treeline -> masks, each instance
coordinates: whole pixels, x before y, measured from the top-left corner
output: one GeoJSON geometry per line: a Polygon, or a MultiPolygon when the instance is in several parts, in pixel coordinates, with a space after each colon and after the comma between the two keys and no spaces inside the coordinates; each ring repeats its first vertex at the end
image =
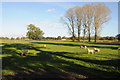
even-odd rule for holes
{"type": "MultiPolygon", "coordinates": [[[[41,41],[42,40],[72,40],[72,37],[68,37],[62,36],[64,37],[59,36],[57,37],[42,37],[41,41]]],[[[15,38],[11,37],[12,38],[6,37],[0,37],[1,40],[31,40],[33,39],[29,39],[28,37],[19,37],[15,38]]],[[[112,36],[100,37],[98,35],[97,40],[117,40],[119,38],[117,36],[115,37],[112,36]]],[[[91,36],[91,40],[94,40],[94,36],[91,36]]],[[[86,40],[88,40],[89,37],[85,37],[84,39],[86,40]]],[[[78,37],[75,37],[75,40],[78,40],[78,37]]],[[[83,39],[83,38],[82,36],[80,39],[83,39]]]]}
{"type": "MultiPolygon", "coordinates": [[[[110,36],[102,37],[97,36],[96,40],[118,40],[117,37],[110,36]]],[[[84,40],[88,40],[90,38],[88,36],[84,38],[84,40]]],[[[94,40],[94,36],[91,36],[91,40],[94,40]]],[[[75,37],[75,40],[78,40],[78,37],[75,37]]],[[[83,37],[80,37],[81,40],[83,40],[83,37]]],[[[72,36],[71,39],[72,41],[72,36]]]]}
{"type": "Polygon", "coordinates": [[[81,37],[82,37],[82,40],[84,43],[85,37],[88,37],[88,42],[90,42],[92,36],[94,36],[94,41],[96,42],[98,36],[99,36],[102,29],[101,29],[102,24],[108,22],[110,19],[110,15],[109,15],[111,11],[104,3],[93,3],[91,4],[87,4],[83,6],[76,6],[72,8],[70,8],[66,11],[65,15],[61,18],[62,23],[66,26],[69,32],[72,37],[72,40],[75,41],[75,37],[77,36],[78,37],[78,41],[80,41],[81,37]],[[83,36],[81,36],[82,34],[83,36]]]}
{"type": "Polygon", "coordinates": [[[27,37],[16,37],[18,38],[10,37],[12,38],[6,37],[0,37],[1,40],[29,40],[29,38],[27,37]]]}
{"type": "MultiPolygon", "coordinates": [[[[65,40],[63,39],[67,40],[70,40],[70,37],[68,37],[62,36],[64,37],[59,36],[57,37],[41,37],[41,40],[65,40]]],[[[15,38],[11,37],[12,38],[6,37],[0,37],[0,40],[32,40],[34,39],[30,39],[29,37],[19,37],[15,38]]],[[[38,38],[38,40],[39,40],[39,39],[38,38]]]]}

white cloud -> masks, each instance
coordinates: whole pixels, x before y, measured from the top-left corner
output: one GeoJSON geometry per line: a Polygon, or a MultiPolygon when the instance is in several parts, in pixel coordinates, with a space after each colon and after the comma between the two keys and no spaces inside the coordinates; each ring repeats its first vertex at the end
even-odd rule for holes
{"type": "Polygon", "coordinates": [[[47,12],[55,12],[55,9],[48,9],[47,12]]]}

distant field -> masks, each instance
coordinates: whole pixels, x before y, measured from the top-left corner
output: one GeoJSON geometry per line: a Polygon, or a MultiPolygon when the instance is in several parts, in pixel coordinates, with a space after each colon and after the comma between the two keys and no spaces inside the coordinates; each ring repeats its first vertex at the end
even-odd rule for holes
{"type": "Polygon", "coordinates": [[[16,41],[12,40],[14,41],[3,41],[1,45],[0,46],[2,46],[2,54],[0,57],[2,57],[2,73],[4,78],[11,77],[16,77],[14,76],[21,77],[44,77],[48,76],[49,79],[49,77],[64,78],[71,78],[71,77],[76,79],[83,78],[118,78],[120,74],[120,67],[118,66],[120,63],[120,61],[117,48],[118,48],[118,44],[116,43],[82,43],[78,42],[62,41],[16,41]],[[78,46],[83,45],[84,45],[91,49],[95,48],[99,48],[101,51],[94,54],[87,54],[87,50],[78,46]],[[22,56],[20,54],[22,50],[29,50],[29,54],[22,56]],[[44,44],[48,45],[46,46],[48,47],[43,47],[44,44]]]}

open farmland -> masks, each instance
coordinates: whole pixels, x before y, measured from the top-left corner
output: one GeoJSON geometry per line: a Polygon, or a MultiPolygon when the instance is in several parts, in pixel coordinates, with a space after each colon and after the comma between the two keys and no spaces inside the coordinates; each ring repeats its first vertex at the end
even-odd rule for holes
{"type": "Polygon", "coordinates": [[[80,43],[76,42],[60,41],[16,41],[12,40],[14,41],[3,41],[1,47],[2,45],[2,56],[1,54],[2,60],[2,69],[3,79],[10,78],[19,77],[31,79],[34,78],[62,78],[66,79],[68,78],[72,79],[87,78],[117,78],[120,73],[119,67],[118,65],[120,60],[118,54],[118,49],[117,51],[118,45],[119,44],[113,43],[80,43]],[[102,51],[98,52],[95,52],[95,54],[87,54],[87,49],[82,48],[78,47],[81,45],[86,45],[88,49],[98,48],[102,51]],[[21,56],[20,53],[24,50],[29,50],[29,53],[26,55],[21,56]],[[43,47],[44,44],[46,44],[46,47],[43,47]]]}

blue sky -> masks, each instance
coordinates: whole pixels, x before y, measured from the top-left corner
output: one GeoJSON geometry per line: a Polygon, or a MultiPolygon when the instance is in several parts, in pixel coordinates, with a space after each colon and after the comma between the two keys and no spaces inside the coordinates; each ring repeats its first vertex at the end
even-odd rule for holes
{"type": "MultiPolygon", "coordinates": [[[[0,32],[0,36],[9,37],[22,37],[26,35],[27,29],[27,25],[30,24],[34,24],[41,29],[45,33],[44,35],[45,37],[49,36],[53,37],[62,36],[70,36],[67,29],[60,21],[60,17],[64,15],[67,9],[76,6],[82,6],[86,4],[90,4],[91,3],[83,2],[3,2],[2,5],[2,31],[0,32]]],[[[102,27],[103,27],[100,35],[103,36],[113,36],[117,35],[118,31],[118,3],[116,2],[105,2],[105,5],[109,7],[110,8],[112,12],[111,15],[111,19],[108,23],[103,25],[102,27]]]]}

